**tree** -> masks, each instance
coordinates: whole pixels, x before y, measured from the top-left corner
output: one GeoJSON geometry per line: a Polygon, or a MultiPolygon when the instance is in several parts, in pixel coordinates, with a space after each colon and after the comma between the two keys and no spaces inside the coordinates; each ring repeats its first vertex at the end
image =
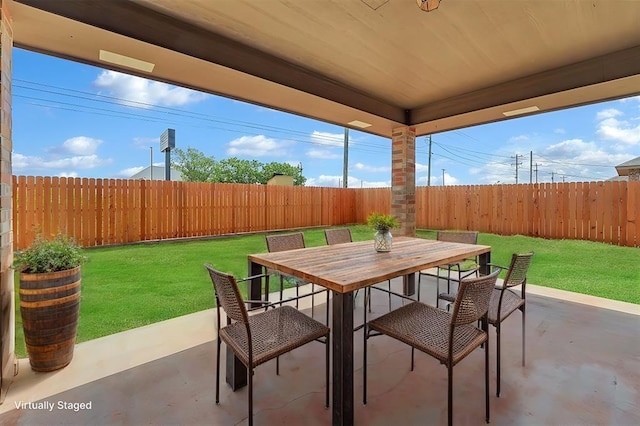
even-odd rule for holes
{"type": "Polygon", "coordinates": [[[216,161],[213,156],[209,157],[195,148],[189,148],[185,151],[179,149],[173,150],[173,157],[172,166],[181,172],[184,180],[192,182],[212,182],[258,184],[266,184],[276,173],[294,177],[294,185],[305,185],[306,179],[302,174],[302,167],[284,163],[273,162],[264,164],[256,160],[247,160],[234,157],[216,161]]]}
{"type": "Polygon", "coordinates": [[[212,181],[212,179],[216,165],[216,162],[213,156],[208,157],[200,151],[189,147],[186,152],[180,149],[175,149],[173,152],[172,166],[181,172],[184,181],[195,182],[205,182],[212,181]]]}
{"type": "Polygon", "coordinates": [[[294,180],[294,185],[304,185],[306,182],[306,178],[302,174],[302,166],[300,165],[296,166],[286,163],[271,162],[263,165],[262,168],[263,179],[263,183],[265,183],[275,174],[280,174],[288,176],[293,176],[294,180]]]}
{"type": "Polygon", "coordinates": [[[263,182],[261,170],[262,164],[255,160],[246,160],[235,157],[231,157],[217,162],[214,173],[214,182],[233,183],[240,183],[251,184],[266,183],[266,181],[263,182]]]}

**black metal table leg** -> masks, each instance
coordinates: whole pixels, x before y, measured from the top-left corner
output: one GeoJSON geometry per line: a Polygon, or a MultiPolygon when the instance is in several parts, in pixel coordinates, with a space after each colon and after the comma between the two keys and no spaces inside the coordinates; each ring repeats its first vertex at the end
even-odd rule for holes
{"type": "Polygon", "coordinates": [[[416,285],[415,274],[416,273],[414,273],[403,276],[403,292],[405,296],[411,296],[415,294],[416,285]]]}
{"type": "Polygon", "coordinates": [[[334,292],[332,301],[333,305],[332,327],[333,361],[333,425],[354,425],[354,378],[353,351],[354,347],[353,307],[353,293],[340,293],[334,292]]]}
{"type": "Polygon", "coordinates": [[[489,264],[491,260],[491,252],[489,251],[490,252],[483,253],[479,255],[479,271],[481,275],[488,275],[491,273],[491,269],[489,265],[489,264]]]}

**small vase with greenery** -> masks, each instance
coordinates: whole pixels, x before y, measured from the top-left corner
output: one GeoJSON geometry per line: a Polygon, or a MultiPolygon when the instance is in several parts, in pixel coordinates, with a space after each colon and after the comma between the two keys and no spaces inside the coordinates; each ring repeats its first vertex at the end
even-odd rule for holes
{"type": "Polygon", "coordinates": [[[14,266],[20,273],[20,288],[19,293],[20,307],[26,347],[32,369],[36,371],[52,371],[62,368],[71,362],[75,345],[79,315],[81,276],[81,265],[85,259],[81,248],[72,238],[59,234],[49,241],[38,234],[32,246],[15,254],[14,266]]]}
{"type": "Polygon", "coordinates": [[[393,228],[397,228],[401,225],[395,216],[374,212],[367,217],[367,224],[376,231],[374,238],[374,247],[377,252],[390,252],[392,245],[392,236],[390,230],[393,228]]]}

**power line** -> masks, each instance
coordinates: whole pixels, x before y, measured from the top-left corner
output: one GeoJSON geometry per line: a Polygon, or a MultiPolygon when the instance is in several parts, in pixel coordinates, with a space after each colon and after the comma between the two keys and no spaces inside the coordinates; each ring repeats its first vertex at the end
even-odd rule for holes
{"type": "MultiPolygon", "coordinates": [[[[97,94],[16,79],[20,81],[40,86],[77,93],[88,96],[73,95],[53,90],[47,90],[14,84],[13,88],[19,88],[93,102],[104,103],[121,107],[126,107],[144,111],[148,114],[166,114],[209,122],[218,123],[285,134],[289,134],[301,136],[309,136],[309,133],[280,127],[237,120],[227,119],[173,108],[111,96],[97,94]]],[[[149,121],[161,121],[156,117],[151,119],[145,115],[135,114],[130,112],[109,110],[80,104],[74,104],[53,99],[39,98],[15,94],[13,96],[29,99],[54,103],[88,109],[111,112],[119,115],[114,117],[122,118],[126,116],[143,117],[149,121]]],[[[390,148],[380,145],[370,143],[365,146],[371,149],[362,148],[356,144],[358,150],[368,152],[383,152],[390,148]]],[[[314,138],[333,142],[336,140],[328,136],[316,135],[314,138]]],[[[315,144],[322,146],[327,146],[317,142],[295,139],[292,141],[315,144]]],[[[206,126],[215,129],[243,133],[225,128],[206,126]]],[[[58,108],[64,110],[88,113],[87,111],[76,110],[67,108],[58,108]]],[[[39,105],[36,105],[55,109],[53,105],[39,105]]],[[[175,124],[184,124],[184,122],[171,121],[175,124]]],[[[166,117],[163,116],[162,121],[166,121],[166,117]]],[[[96,114],[108,116],[108,114],[96,114]]]]}

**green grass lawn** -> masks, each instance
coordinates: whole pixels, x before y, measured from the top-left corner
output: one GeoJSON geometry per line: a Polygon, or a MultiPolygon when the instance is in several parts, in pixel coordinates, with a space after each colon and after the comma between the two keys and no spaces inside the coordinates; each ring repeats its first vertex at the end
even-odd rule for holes
{"type": "MultiPolygon", "coordinates": [[[[247,274],[247,254],[266,252],[264,234],[221,238],[203,241],[171,242],[91,249],[85,250],[89,260],[83,265],[81,310],[78,332],[78,343],[137,327],[214,307],[212,284],[202,264],[210,263],[218,269],[243,277],[247,274]]],[[[480,234],[479,243],[492,246],[492,263],[508,265],[512,252],[534,251],[535,255],[528,277],[529,283],[640,304],[640,250],[636,248],[618,247],[594,242],[567,240],[548,240],[519,236],[504,237],[490,234],[480,234]]],[[[16,296],[16,350],[19,357],[26,356],[18,300],[16,296]]],[[[304,230],[306,246],[325,245],[323,229],[304,230]]],[[[354,241],[373,240],[373,231],[365,226],[351,227],[354,241]]],[[[435,238],[435,232],[418,231],[418,237],[435,238]]],[[[16,273],[16,295],[19,281],[16,273]]]]}

